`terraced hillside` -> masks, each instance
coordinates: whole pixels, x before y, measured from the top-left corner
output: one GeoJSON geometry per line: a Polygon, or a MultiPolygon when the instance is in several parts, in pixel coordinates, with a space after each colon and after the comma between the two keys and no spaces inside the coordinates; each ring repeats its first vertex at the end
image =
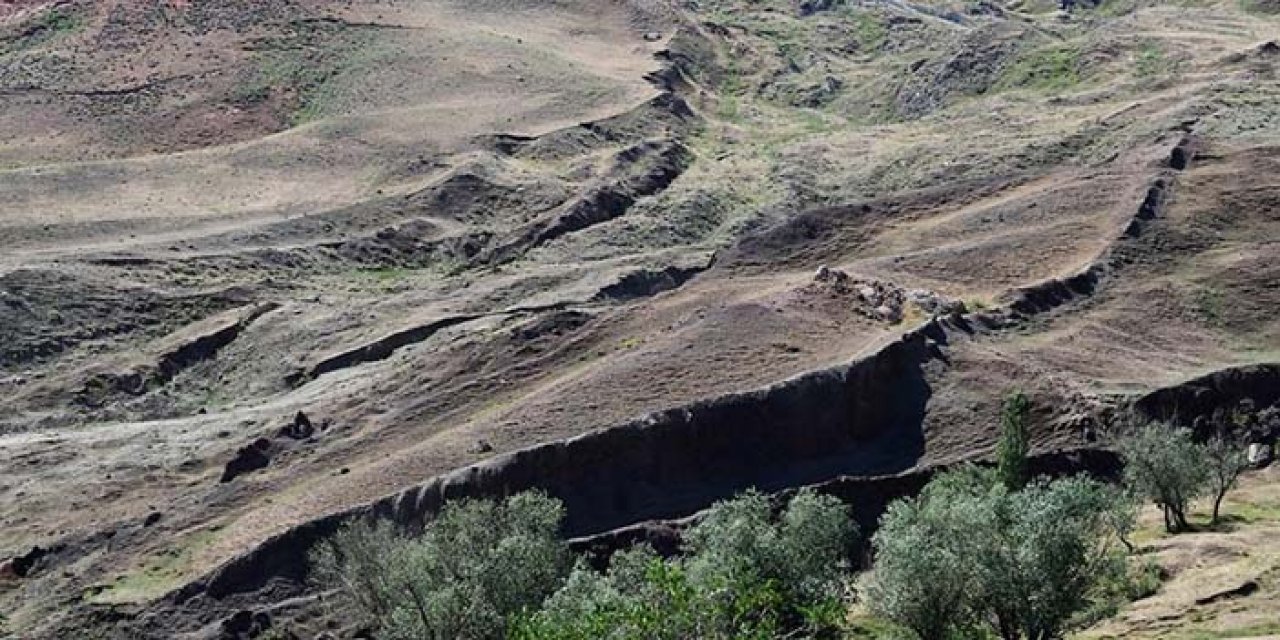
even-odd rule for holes
{"type": "Polygon", "coordinates": [[[1268,2],[1106,0],[1059,13],[1054,3],[793,0],[264,0],[20,1],[0,5],[0,554],[0,630],[22,638],[215,636],[236,611],[263,612],[305,631],[325,628],[302,562],[308,546],[351,514],[373,511],[413,523],[430,516],[444,498],[544,487],[567,503],[570,534],[587,537],[651,520],[685,516],[750,485],[770,489],[910,474],[990,452],[1001,397],[1016,387],[1033,397],[1036,451],[1050,456],[1091,448],[1130,411],[1187,422],[1248,397],[1261,407],[1280,400],[1280,18],[1268,2]]]}

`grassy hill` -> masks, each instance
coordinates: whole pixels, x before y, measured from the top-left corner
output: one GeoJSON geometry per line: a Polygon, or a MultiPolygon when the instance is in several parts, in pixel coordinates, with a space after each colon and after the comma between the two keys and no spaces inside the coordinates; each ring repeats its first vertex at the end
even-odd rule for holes
{"type": "MultiPolygon", "coordinates": [[[[1221,402],[1277,400],[1267,364],[1280,362],[1280,80],[1280,14],[1265,1],[1084,2],[1065,14],[1051,2],[717,0],[111,1],[58,0],[0,5],[0,469],[0,560],[39,554],[27,575],[0,577],[0,609],[17,637],[58,637],[90,627],[126,637],[169,637],[205,628],[237,610],[308,595],[293,565],[263,561],[273,541],[311,540],[326,517],[371,506],[414,519],[430,511],[425,485],[483,494],[560,482],[578,534],[691,513],[742,489],[904,473],[991,453],[1002,397],[1017,387],[1033,398],[1033,448],[1043,453],[1097,446],[1089,435],[1117,430],[1135,398],[1219,371],[1252,371],[1221,402]],[[294,431],[301,410],[312,430],[294,431]]],[[[1219,603],[1168,617],[1190,572],[1098,634],[1258,630],[1270,622],[1219,603]]],[[[1263,519],[1224,533],[1150,542],[1163,564],[1213,535],[1234,549],[1267,533],[1263,519]]],[[[1239,499],[1270,491],[1263,473],[1239,499]]]]}

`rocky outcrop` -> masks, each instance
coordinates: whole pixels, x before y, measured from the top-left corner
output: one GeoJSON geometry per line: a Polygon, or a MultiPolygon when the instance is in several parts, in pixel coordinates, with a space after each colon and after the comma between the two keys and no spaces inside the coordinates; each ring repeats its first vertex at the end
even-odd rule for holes
{"type": "Polygon", "coordinates": [[[545,161],[563,160],[629,143],[633,144],[645,140],[677,137],[691,127],[698,119],[689,104],[673,91],[683,88],[682,73],[676,70],[674,62],[663,66],[663,70],[649,77],[650,81],[664,90],[661,94],[626,112],[600,120],[585,122],[537,136],[502,134],[480,137],[477,143],[503,155],[525,159],[545,161]]]}
{"type": "Polygon", "coordinates": [[[982,94],[995,86],[1005,68],[1012,63],[1030,37],[1026,30],[1010,23],[1000,22],[965,34],[958,50],[943,57],[920,61],[911,67],[911,73],[902,84],[894,98],[896,113],[907,119],[921,118],[946,106],[961,96],[982,94]]]}
{"type": "Polygon", "coordinates": [[[34,546],[26,553],[0,562],[0,579],[27,578],[35,572],[46,557],[59,553],[65,549],[65,544],[59,544],[49,548],[34,546]]]}
{"type": "Polygon", "coordinates": [[[240,448],[232,459],[225,466],[224,471],[220,479],[220,483],[227,483],[242,475],[262,469],[269,465],[273,449],[271,441],[265,438],[260,438],[244,447],[240,448]]]}
{"type": "Polygon", "coordinates": [[[845,272],[822,265],[815,274],[813,287],[818,287],[829,291],[835,295],[849,298],[854,309],[862,315],[873,320],[895,323],[901,322],[909,306],[931,316],[961,314],[966,310],[963,302],[951,299],[931,291],[920,289],[907,290],[892,283],[873,279],[854,278],[845,272]]]}

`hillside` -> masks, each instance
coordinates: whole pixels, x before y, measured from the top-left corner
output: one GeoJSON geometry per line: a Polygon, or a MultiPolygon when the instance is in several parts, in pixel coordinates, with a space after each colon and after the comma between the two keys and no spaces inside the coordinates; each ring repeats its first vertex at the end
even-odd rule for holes
{"type": "MultiPolygon", "coordinates": [[[[372,510],[410,523],[428,517],[444,498],[545,487],[567,504],[571,536],[592,536],[650,520],[684,517],[750,485],[768,489],[910,473],[990,453],[1001,399],[1016,387],[1034,399],[1034,450],[1047,455],[1090,450],[1130,412],[1187,424],[1248,399],[1261,408],[1280,400],[1280,6],[1253,0],[1085,3],[1064,14],[1053,3],[795,0],[258,0],[22,1],[0,4],[0,562],[0,612],[14,637],[173,637],[210,632],[235,611],[261,609],[314,626],[302,554],[347,514],[372,510]]],[[[1117,633],[1150,627],[1130,616],[1117,633]]]]}

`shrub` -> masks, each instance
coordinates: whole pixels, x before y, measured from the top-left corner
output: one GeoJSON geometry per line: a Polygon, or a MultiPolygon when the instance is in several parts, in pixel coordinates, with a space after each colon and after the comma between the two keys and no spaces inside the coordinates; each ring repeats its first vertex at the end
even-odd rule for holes
{"type": "Polygon", "coordinates": [[[786,633],[831,631],[845,615],[840,590],[847,567],[847,551],[856,531],[844,506],[834,499],[803,490],[776,519],[767,498],[755,491],[716,505],[686,534],[686,554],[681,558],[662,560],[643,547],[615,555],[608,571],[602,575],[580,564],[562,589],[549,598],[544,609],[515,621],[508,637],[524,640],[592,640],[599,638],[649,640],[697,638],[773,638],[786,633]]]}
{"type": "Polygon", "coordinates": [[[559,502],[540,494],[526,492],[499,503],[483,501],[465,501],[448,504],[420,537],[409,537],[385,525],[357,523],[344,528],[313,556],[319,581],[339,587],[361,613],[378,629],[379,637],[396,640],[501,638],[509,617],[519,612],[540,606],[545,597],[562,585],[569,568],[568,550],[557,534],[564,510],[559,502]]]}
{"type": "Polygon", "coordinates": [[[863,595],[874,612],[908,628],[925,640],[972,634],[985,621],[1001,638],[1056,638],[1083,621],[1081,616],[1092,607],[1104,585],[1124,578],[1125,558],[1119,547],[1119,531],[1131,525],[1123,514],[1132,513],[1119,493],[1095,481],[1082,478],[1033,482],[1021,491],[1009,491],[996,474],[969,468],[939,476],[914,500],[897,502],[888,510],[873,541],[877,568],[864,583],[863,595]]]}

